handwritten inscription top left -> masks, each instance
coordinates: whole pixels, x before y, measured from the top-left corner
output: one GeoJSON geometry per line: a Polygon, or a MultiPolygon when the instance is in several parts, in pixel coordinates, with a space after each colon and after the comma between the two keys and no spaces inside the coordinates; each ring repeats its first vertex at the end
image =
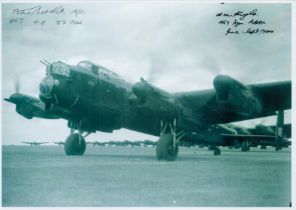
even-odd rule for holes
{"type": "MultiPolygon", "coordinates": [[[[44,8],[41,6],[36,6],[31,8],[19,9],[20,8],[13,9],[12,14],[17,15],[44,15],[53,14],[57,15],[66,14],[66,11],[64,7],[62,6],[58,6],[51,9],[44,8]]],[[[76,16],[80,15],[85,14],[85,11],[82,9],[75,9],[70,12],[70,13],[76,16]]]]}
{"type": "Polygon", "coordinates": [[[80,18],[81,16],[86,14],[85,10],[81,8],[70,9],[66,8],[62,5],[50,8],[39,5],[34,7],[26,8],[14,8],[11,12],[12,18],[8,19],[10,24],[14,23],[23,24],[27,19],[29,20],[26,21],[35,25],[39,24],[43,26],[48,22],[53,21],[57,25],[80,25],[82,24],[82,20],[80,18]],[[54,20],[46,18],[47,16],[56,17],[54,20]],[[32,20],[27,18],[31,17],[35,18],[32,20]]]}

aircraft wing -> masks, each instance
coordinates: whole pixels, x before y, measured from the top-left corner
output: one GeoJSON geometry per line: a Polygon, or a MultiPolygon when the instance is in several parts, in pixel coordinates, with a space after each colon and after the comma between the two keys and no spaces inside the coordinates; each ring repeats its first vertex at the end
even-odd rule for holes
{"type": "Polygon", "coordinates": [[[23,142],[21,143],[28,144],[32,144],[32,142],[23,142]]]}
{"type": "Polygon", "coordinates": [[[179,93],[175,94],[175,96],[181,103],[183,107],[183,112],[189,121],[199,122],[202,124],[220,124],[268,116],[275,115],[277,110],[282,110],[291,109],[291,81],[287,81],[267,83],[251,85],[244,85],[237,81],[227,76],[217,76],[214,81],[214,90],[209,90],[179,93]]]}
{"type": "Polygon", "coordinates": [[[64,142],[52,142],[55,144],[64,144],[64,142]]]}

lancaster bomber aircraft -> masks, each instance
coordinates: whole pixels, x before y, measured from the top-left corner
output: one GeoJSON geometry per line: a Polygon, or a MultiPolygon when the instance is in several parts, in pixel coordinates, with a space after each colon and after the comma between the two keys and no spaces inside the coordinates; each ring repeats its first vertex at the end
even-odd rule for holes
{"type": "MultiPolygon", "coordinates": [[[[237,148],[241,148],[242,152],[249,151],[250,147],[256,147],[260,145],[262,149],[266,149],[266,146],[271,146],[275,147],[276,151],[277,151],[283,147],[287,147],[291,145],[291,142],[287,139],[291,137],[291,124],[284,124],[284,115],[283,111],[278,111],[277,117],[277,121],[275,126],[267,126],[260,124],[257,125],[253,128],[247,128],[240,126],[229,124],[226,126],[230,129],[232,129],[235,136],[230,134],[231,139],[229,140],[234,143],[231,147],[237,148]],[[233,141],[233,137],[237,139],[236,141],[233,141]]],[[[222,134],[227,142],[228,134],[222,134]]]]}
{"type": "Polygon", "coordinates": [[[117,129],[124,128],[160,137],[156,147],[156,155],[159,160],[176,160],[179,144],[188,142],[198,144],[203,141],[208,145],[213,145],[215,155],[221,154],[218,146],[226,146],[236,140],[235,135],[228,127],[222,124],[238,121],[274,115],[279,111],[291,109],[291,81],[285,81],[248,85],[244,85],[229,76],[223,75],[216,76],[213,81],[214,89],[198,91],[175,93],[169,93],[154,86],[143,79],[134,84],[128,83],[115,73],[103,67],[88,61],[82,61],[75,66],[59,61],[52,63],[41,61],[46,67],[46,75],[39,85],[39,99],[19,93],[18,91],[5,100],[16,104],[16,112],[29,119],[36,117],[51,119],[63,118],[67,120],[71,133],[65,142],[64,148],[66,155],[83,155],[86,148],[85,136],[97,131],[110,132],[117,129]],[[226,139],[221,134],[229,134],[226,139]]]}
{"type": "Polygon", "coordinates": [[[66,143],[62,141],[57,141],[59,142],[53,142],[53,143],[58,145],[59,146],[64,145],[66,143]]]}
{"type": "Polygon", "coordinates": [[[45,144],[50,142],[38,142],[35,141],[31,142],[21,142],[25,144],[30,144],[30,146],[40,146],[41,144],[45,144]]]}

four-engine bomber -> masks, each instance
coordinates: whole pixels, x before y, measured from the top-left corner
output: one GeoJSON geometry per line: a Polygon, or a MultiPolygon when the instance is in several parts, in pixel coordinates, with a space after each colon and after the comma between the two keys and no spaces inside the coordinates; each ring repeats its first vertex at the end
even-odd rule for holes
{"type": "Polygon", "coordinates": [[[118,75],[104,67],[88,61],[82,61],[76,66],[68,65],[60,61],[52,63],[42,61],[46,66],[46,75],[39,85],[40,92],[39,99],[16,92],[5,100],[15,103],[17,112],[27,118],[38,117],[50,119],[62,118],[68,121],[68,126],[71,130],[71,134],[67,139],[64,146],[66,155],[82,155],[86,149],[85,137],[89,134],[96,131],[111,132],[116,129],[125,128],[152,135],[160,136],[156,149],[157,159],[175,160],[178,152],[178,145],[183,142],[194,144],[205,143],[214,147],[214,154],[221,154],[217,146],[224,145],[230,141],[232,132],[221,124],[237,121],[273,115],[277,112],[291,108],[291,81],[286,81],[252,85],[245,85],[226,75],[217,75],[213,82],[214,89],[179,93],[169,93],[154,86],[143,79],[135,84],[128,83],[118,75]],[[226,141],[222,134],[229,134],[226,141]]]}

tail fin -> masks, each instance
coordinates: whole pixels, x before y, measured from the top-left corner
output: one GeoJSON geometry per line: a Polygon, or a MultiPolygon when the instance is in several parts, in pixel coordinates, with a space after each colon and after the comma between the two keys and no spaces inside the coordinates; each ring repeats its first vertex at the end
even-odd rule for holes
{"type": "Polygon", "coordinates": [[[283,136],[284,117],[284,111],[282,110],[280,111],[278,111],[277,115],[276,130],[275,134],[276,140],[276,151],[280,150],[282,148],[283,136]]]}

